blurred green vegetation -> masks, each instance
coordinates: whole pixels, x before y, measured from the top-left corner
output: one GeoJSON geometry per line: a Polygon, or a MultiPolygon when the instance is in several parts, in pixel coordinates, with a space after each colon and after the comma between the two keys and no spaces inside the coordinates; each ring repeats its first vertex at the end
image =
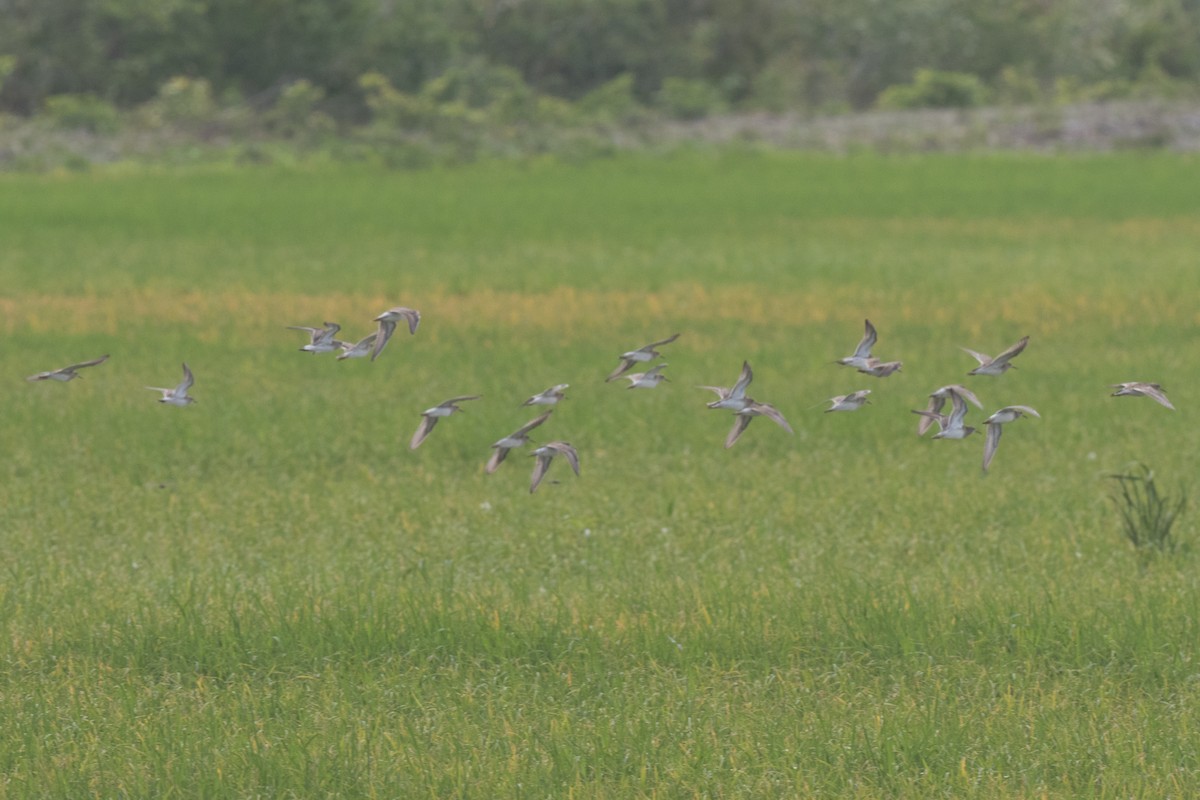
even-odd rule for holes
{"type": "Polygon", "coordinates": [[[1009,84],[1016,73],[1042,97],[1054,99],[1066,85],[1078,96],[1093,96],[1101,84],[1111,96],[1193,92],[1200,77],[1200,5],[1192,0],[1147,0],[1133,4],[1111,0],[898,0],[668,0],[371,0],[260,2],[248,0],[7,0],[0,32],[0,110],[23,115],[38,113],[56,95],[89,96],[127,110],[161,96],[163,86],[179,76],[206,83],[222,107],[243,103],[258,112],[282,102],[294,106],[297,81],[311,87],[320,110],[341,124],[364,123],[371,111],[362,75],[377,74],[406,95],[428,93],[431,82],[450,82],[455,100],[473,108],[488,104],[497,92],[519,91],[573,102],[625,75],[638,103],[688,117],[719,112],[725,108],[823,111],[871,107],[887,88],[909,84],[921,69],[970,75],[992,90],[1009,84]]]}

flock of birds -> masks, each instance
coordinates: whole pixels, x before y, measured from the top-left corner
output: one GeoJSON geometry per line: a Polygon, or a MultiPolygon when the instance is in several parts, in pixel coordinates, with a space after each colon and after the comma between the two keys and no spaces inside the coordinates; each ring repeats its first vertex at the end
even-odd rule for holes
{"type": "MultiPolygon", "coordinates": [[[[322,327],[287,326],[307,333],[311,341],[299,349],[312,354],[338,352],[337,360],[370,356],[374,362],[403,322],[411,334],[416,334],[421,318],[419,310],[395,306],[374,318],[378,329],[353,344],[336,338],[342,326],[326,321],[322,327]]],[[[934,439],[963,440],[977,431],[965,423],[969,403],[982,410],[983,406],[972,390],[960,384],[948,384],[929,393],[927,408],[911,412],[919,416],[917,435],[923,436],[936,424],[934,439]],[[948,400],[952,406],[949,414],[942,413],[948,400]]],[[[789,433],[794,431],[777,407],[746,395],[754,375],[748,362],[744,362],[738,378],[732,387],[699,386],[715,393],[716,399],[706,404],[708,408],[733,412],[734,423],[723,445],[732,448],[755,417],[766,417],[789,433]]],[[[663,356],[659,348],[675,342],[679,333],[621,354],[618,366],[606,377],[606,383],[621,378],[630,381],[628,389],[652,389],[668,379],[662,372],[669,364],[661,363],[635,374],[629,371],[639,364],[646,364],[663,356]]],[[[902,361],[884,361],[871,355],[879,336],[869,319],[865,321],[865,333],[852,354],[833,362],[872,377],[885,378],[902,369],[902,361]]],[[[1040,414],[1028,405],[1012,405],[1001,408],[982,421],[986,429],[982,466],[986,474],[996,452],[1004,426],[1026,416],[1040,418],[1040,414]]],[[[531,477],[530,494],[537,490],[555,457],[562,456],[578,477],[580,471],[578,451],[569,442],[555,440],[536,447],[531,454],[536,460],[531,477]]],[[[511,450],[527,446],[530,433],[551,418],[553,407],[492,444],[485,470],[489,475],[497,470],[511,450]]],[[[999,376],[1016,366],[1012,362],[1028,346],[1028,335],[994,357],[963,347],[979,364],[967,374],[973,376],[999,376]]],[[[431,433],[438,421],[462,410],[459,403],[480,399],[478,394],[451,398],[421,412],[422,419],[411,440],[410,449],[417,449],[431,433]]],[[[1114,383],[1112,396],[1149,397],[1168,409],[1175,410],[1160,383],[1136,382],[1114,383]]],[[[173,388],[144,387],[160,393],[159,403],[185,407],[196,401],[189,393],[194,383],[194,376],[185,361],[182,381],[173,388]]],[[[67,382],[79,377],[79,370],[104,363],[110,356],[105,356],[29,376],[26,380],[67,382]]],[[[869,402],[870,389],[865,389],[830,398],[826,413],[857,411],[869,402]]],[[[570,384],[557,384],[524,400],[522,406],[557,406],[570,384]]]]}

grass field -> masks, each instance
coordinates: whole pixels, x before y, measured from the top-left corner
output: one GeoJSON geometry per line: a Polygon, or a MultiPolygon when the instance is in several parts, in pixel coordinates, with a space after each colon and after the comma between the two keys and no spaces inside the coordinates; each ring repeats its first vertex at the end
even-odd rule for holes
{"type": "MultiPolygon", "coordinates": [[[[726,798],[730,797],[1181,798],[1200,794],[1200,590],[1196,549],[1146,558],[1123,540],[1106,475],[1141,459],[1172,492],[1196,477],[1200,293],[1200,159],[1185,156],[820,158],[735,151],[566,165],[497,165],[414,173],[257,170],[0,177],[0,398],[5,414],[0,482],[0,797],[726,798]],[[968,381],[988,408],[1028,403],[1043,416],[1009,425],[989,475],[980,475],[982,435],[960,442],[917,439],[912,413],[937,385],[968,381]],[[557,462],[537,494],[528,494],[530,459],[515,451],[495,475],[482,474],[491,443],[533,416],[519,401],[560,381],[572,387],[537,439],[569,439],[581,451],[581,477],[557,462]],[[399,333],[376,363],[297,353],[305,336],[284,326],[340,321],[345,339],[368,334],[374,314],[400,303],[424,312],[417,336],[399,333]],[[700,384],[731,385],[744,358],[756,369],[752,395],[781,407],[796,435],[760,420],[727,452],[728,413],[706,410],[700,384]],[[621,351],[681,331],[664,355],[672,382],[645,393],[602,382],[621,351]],[[904,371],[881,381],[829,363],[853,350],[867,316],[880,328],[879,356],[904,360],[904,371]],[[966,378],[974,363],[958,346],[995,353],[1028,333],[1032,342],[1007,376],[966,378]],[[409,451],[421,410],[454,394],[484,394],[409,451]],[[143,385],[175,385],[185,359],[196,373],[194,407],[161,407],[143,385]],[[23,376],[107,353],[113,358],[70,384],[25,383],[23,376]],[[1107,383],[1161,380],[1179,411],[1139,398],[1110,398],[1107,383]],[[855,414],[822,414],[821,400],[866,387],[874,402],[855,414]]],[[[1195,543],[1195,514],[1183,517],[1180,536],[1195,543]]]]}

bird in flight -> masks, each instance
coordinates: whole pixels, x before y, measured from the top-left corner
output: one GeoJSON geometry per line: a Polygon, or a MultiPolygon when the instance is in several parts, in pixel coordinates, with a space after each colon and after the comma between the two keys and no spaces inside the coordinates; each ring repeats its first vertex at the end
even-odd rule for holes
{"type": "Polygon", "coordinates": [[[868,397],[871,393],[871,390],[860,390],[849,394],[830,398],[831,407],[825,410],[825,413],[837,412],[854,411],[859,409],[865,404],[869,402],[868,397]]]}
{"type": "Polygon", "coordinates": [[[606,378],[606,382],[610,382],[623,375],[631,369],[638,363],[648,362],[662,355],[656,348],[673,342],[681,335],[677,333],[669,337],[646,345],[640,348],[620,354],[621,364],[606,378]]]}
{"type": "Polygon", "coordinates": [[[1110,396],[1139,396],[1151,398],[1168,409],[1175,410],[1174,406],[1167,397],[1163,388],[1158,383],[1138,382],[1125,382],[1111,385],[1110,388],[1118,389],[1110,396]]]}
{"type": "Polygon", "coordinates": [[[437,405],[422,412],[422,420],[410,442],[410,449],[416,450],[433,429],[439,419],[450,416],[455,412],[463,411],[457,404],[463,402],[478,399],[479,395],[474,396],[460,396],[448,399],[437,405]]]}
{"type": "Polygon", "coordinates": [[[343,343],[333,337],[342,328],[339,324],[331,322],[325,322],[323,328],[318,328],[307,326],[288,326],[288,329],[306,331],[310,336],[310,343],[298,349],[314,354],[319,353],[332,352],[342,348],[343,343]]]}
{"type": "Polygon", "coordinates": [[[535,449],[530,455],[537,458],[532,472],[531,479],[530,494],[534,492],[542,481],[553,459],[557,454],[565,457],[577,476],[580,474],[578,455],[576,450],[570,443],[559,441],[552,441],[535,449]]]}
{"type": "Polygon", "coordinates": [[[925,410],[935,416],[923,415],[919,421],[917,430],[918,436],[923,436],[932,425],[944,406],[946,399],[956,395],[972,403],[982,410],[983,406],[974,393],[969,389],[961,385],[953,384],[940,387],[929,395],[929,401],[925,410]]]}
{"type": "Polygon", "coordinates": [[[869,319],[865,319],[865,333],[851,356],[845,357],[835,362],[841,365],[853,367],[861,371],[868,366],[868,362],[872,360],[871,351],[878,339],[877,331],[869,319]]]}
{"type": "Polygon", "coordinates": [[[880,378],[885,378],[898,371],[902,368],[903,363],[900,361],[895,361],[885,362],[875,358],[868,358],[864,366],[859,368],[858,372],[880,378]]]}
{"type": "Polygon", "coordinates": [[[485,470],[487,474],[494,473],[507,456],[509,450],[526,445],[529,440],[528,433],[548,420],[553,412],[552,408],[527,423],[514,432],[492,444],[493,452],[486,465],[485,470]]]}
{"type": "Polygon", "coordinates": [[[374,349],[371,354],[371,361],[375,360],[386,345],[394,333],[398,322],[402,320],[406,322],[411,334],[415,334],[421,318],[420,312],[414,309],[403,307],[394,307],[380,314],[373,320],[379,323],[374,349]]]}
{"type": "Polygon", "coordinates": [[[337,360],[366,357],[370,352],[373,345],[377,342],[378,332],[374,332],[355,343],[340,342],[340,345],[343,352],[337,356],[337,360]]]}
{"type": "Polygon", "coordinates": [[[196,402],[194,398],[188,395],[188,391],[194,384],[194,377],[186,362],[182,365],[184,378],[175,388],[149,387],[144,387],[162,393],[158,402],[176,406],[185,406],[196,402]]]}
{"type": "Polygon", "coordinates": [[[634,389],[645,388],[649,389],[657,387],[662,381],[668,381],[670,380],[660,373],[669,364],[663,363],[657,365],[646,372],[642,373],[634,373],[623,376],[631,382],[627,389],[634,389]]]}
{"type": "Polygon", "coordinates": [[[748,362],[744,360],[740,376],[732,388],[703,385],[697,387],[715,392],[718,399],[705,404],[711,409],[727,409],[735,412],[745,408],[748,402],[746,395],[747,388],[753,379],[753,373],[748,362]]]}
{"type": "Polygon", "coordinates": [[[965,400],[958,394],[951,391],[950,396],[952,404],[952,410],[950,415],[922,410],[912,412],[937,422],[939,426],[939,432],[934,435],[933,439],[964,439],[975,431],[974,427],[964,425],[964,419],[968,409],[965,400]]]}
{"type": "Polygon", "coordinates": [[[1024,336],[1016,343],[993,358],[985,354],[966,348],[959,348],[969,354],[979,362],[979,366],[969,372],[968,375],[1001,375],[1009,369],[1015,367],[1010,362],[1025,349],[1029,340],[1029,336],[1024,336]]]}
{"type": "Polygon", "coordinates": [[[983,421],[987,427],[982,470],[986,473],[997,449],[1002,433],[1002,426],[1027,415],[1040,419],[1040,414],[1031,407],[1022,405],[1015,405],[1002,408],[983,421]]]}
{"type": "Polygon", "coordinates": [[[541,392],[530,397],[522,403],[522,407],[534,405],[556,405],[560,400],[565,399],[565,391],[570,385],[564,383],[555,385],[541,392]]]}
{"type": "Polygon", "coordinates": [[[735,412],[735,423],[727,437],[724,445],[726,449],[731,448],[738,440],[753,419],[759,416],[765,416],[790,433],[795,433],[791,427],[778,409],[767,403],[760,403],[750,399],[744,408],[735,412]]]}
{"type": "Polygon", "coordinates": [[[26,381],[41,381],[48,380],[64,382],[83,377],[76,372],[81,369],[98,365],[107,360],[110,356],[106,354],[98,358],[64,367],[59,369],[39,373],[27,377],[26,381]]]}

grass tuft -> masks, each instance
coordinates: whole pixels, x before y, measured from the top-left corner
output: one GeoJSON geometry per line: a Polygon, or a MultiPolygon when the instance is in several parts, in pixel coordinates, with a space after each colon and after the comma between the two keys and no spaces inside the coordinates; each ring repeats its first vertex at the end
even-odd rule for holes
{"type": "Polygon", "coordinates": [[[1175,553],[1181,544],[1174,532],[1176,523],[1187,507],[1187,491],[1181,486],[1177,497],[1159,490],[1153,470],[1141,462],[1134,462],[1128,466],[1126,472],[1110,475],[1111,479],[1117,482],[1117,488],[1111,493],[1111,498],[1119,513],[1125,538],[1138,550],[1148,549],[1166,553],[1175,553]]]}

